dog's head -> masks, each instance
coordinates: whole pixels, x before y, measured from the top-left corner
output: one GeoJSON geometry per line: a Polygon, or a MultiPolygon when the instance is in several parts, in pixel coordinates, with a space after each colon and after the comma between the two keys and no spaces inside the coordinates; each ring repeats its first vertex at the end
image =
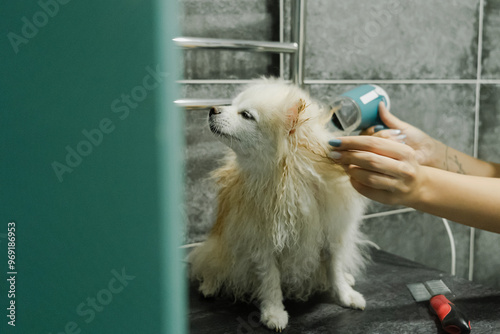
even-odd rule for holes
{"type": "Polygon", "coordinates": [[[238,156],[244,156],[252,158],[265,157],[274,157],[290,136],[294,134],[297,126],[308,117],[302,113],[310,100],[308,94],[295,86],[287,84],[280,80],[272,79],[263,79],[248,87],[233,100],[232,105],[223,107],[213,107],[209,113],[209,125],[212,132],[217,135],[222,142],[234,150],[238,156]]]}

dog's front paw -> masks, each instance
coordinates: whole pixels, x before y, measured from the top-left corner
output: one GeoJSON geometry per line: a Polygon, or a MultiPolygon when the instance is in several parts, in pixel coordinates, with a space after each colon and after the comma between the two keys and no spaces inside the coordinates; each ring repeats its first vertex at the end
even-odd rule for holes
{"type": "Polygon", "coordinates": [[[366,302],[363,296],[358,292],[353,289],[349,286],[334,294],[334,298],[335,298],[339,305],[355,309],[364,310],[366,306],[366,302]]]}
{"type": "Polygon", "coordinates": [[[288,314],[282,306],[271,306],[261,310],[261,316],[260,321],[266,326],[270,329],[277,331],[275,332],[280,332],[287,326],[288,320],[288,314]]]}

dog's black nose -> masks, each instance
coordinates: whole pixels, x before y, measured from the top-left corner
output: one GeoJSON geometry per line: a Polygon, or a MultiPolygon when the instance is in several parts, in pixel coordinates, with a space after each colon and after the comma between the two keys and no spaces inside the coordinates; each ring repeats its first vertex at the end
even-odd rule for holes
{"type": "Polygon", "coordinates": [[[215,114],[219,114],[221,113],[219,109],[220,108],[214,107],[212,107],[209,112],[209,116],[211,116],[215,114]]]}

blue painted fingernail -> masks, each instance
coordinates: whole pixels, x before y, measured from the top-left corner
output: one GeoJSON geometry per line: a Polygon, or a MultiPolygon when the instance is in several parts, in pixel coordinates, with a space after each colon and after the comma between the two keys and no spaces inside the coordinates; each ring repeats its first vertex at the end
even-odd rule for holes
{"type": "Polygon", "coordinates": [[[339,147],[341,144],[341,140],[339,139],[331,139],[330,141],[329,139],[329,143],[328,141],[329,145],[330,145],[334,147],[339,147]]]}
{"type": "Polygon", "coordinates": [[[376,132],[380,131],[384,129],[384,126],[382,125],[378,125],[374,127],[374,132],[376,132]]]}
{"type": "Polygon", "coordinates": [[[397,135],[401,134],[401,130],[397,129],[391,129],[390,132],[392,135],[397,135]]]}

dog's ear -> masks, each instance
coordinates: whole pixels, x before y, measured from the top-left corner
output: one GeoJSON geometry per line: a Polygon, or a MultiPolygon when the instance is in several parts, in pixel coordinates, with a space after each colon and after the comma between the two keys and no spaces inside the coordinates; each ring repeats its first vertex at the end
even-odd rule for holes
{"type": "Polygon", "coordinates": [[[305,100],[301,99],[299,99],[299,100],[292,104],[292,105],[287,111],[287,120],[288,130],[290,135],[295,133],[297,126],[304,122],[306,120],[299,121],[300,117],[300,114],[305,110],[307,106],[305,100]]]}

